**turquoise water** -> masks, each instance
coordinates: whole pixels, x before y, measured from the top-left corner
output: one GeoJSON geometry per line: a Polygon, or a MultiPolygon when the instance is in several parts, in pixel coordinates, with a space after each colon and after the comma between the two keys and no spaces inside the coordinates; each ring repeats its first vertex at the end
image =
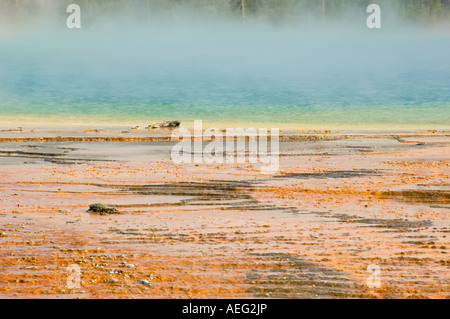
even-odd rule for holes
{"type": "Polygon", "coordinates": [[[210,28],[198,26],[148,29],[88,29],[53,32],[33,32],[0,36],[0,123],[4,125],[23,122],[58,123],[147,124],[163,119],[176,119],[189,122],[198,119],[215,126],[224,126],[231,123],[264,124],[302,128],[316,127],[339,128],[450,128],[450,34],[413,31],[392,32],[301,32],[291,29],[230,27],[210,28]]]}

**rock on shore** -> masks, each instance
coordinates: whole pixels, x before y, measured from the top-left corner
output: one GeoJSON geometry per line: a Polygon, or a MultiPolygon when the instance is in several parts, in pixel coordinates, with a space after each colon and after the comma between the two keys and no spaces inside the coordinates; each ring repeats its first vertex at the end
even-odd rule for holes
{"type": "Polygon", "coordinates": [[[149,125],[147,128],[153,128],[151,129],[158,128],[163,128],[178,127],[180,126],[180,122],[178,121],[170,121],[166,120],[166,121],[159,123],[149,125]]]}

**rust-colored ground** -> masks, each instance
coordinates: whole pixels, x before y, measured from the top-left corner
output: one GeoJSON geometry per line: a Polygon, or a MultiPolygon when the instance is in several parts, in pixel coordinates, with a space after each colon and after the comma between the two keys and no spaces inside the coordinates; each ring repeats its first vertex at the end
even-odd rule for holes
{"type": "MultiPolygon", "coordinates": [[[[95,162],[67,151],[70,161],[47,162],[48,156],[30,155],[29,163],[12,163],[12,156],[24,161],[21,153],[9,153],[0,167],[0,298],[335,298],[450,298],[450,262],[448,254],[450,245],[449,143],[446,139],[399,140],[372,139],[283,143],[280,161],[280,172],[272,176],[260,175],[257,165],[174,165],[163,150],[158,158],[132,157],[133,152],[146,149],[147,145],[129,146],[130,158],[118,160],[108,156],[109,163],[101,160],[102,149],[97,150],[95,162]],[[99,215],[87,212],[92,203],[107,203],[122,211],[117,215],[99,215]],[[381,287],[368,287],[369,265],[379,266],[381,287]],[[81,283],[76,285],[76,274],[69,270],[79,266],[81,283]]],[[[38,144],[30,146],[33,150],[47,146],[38,144]]]]}

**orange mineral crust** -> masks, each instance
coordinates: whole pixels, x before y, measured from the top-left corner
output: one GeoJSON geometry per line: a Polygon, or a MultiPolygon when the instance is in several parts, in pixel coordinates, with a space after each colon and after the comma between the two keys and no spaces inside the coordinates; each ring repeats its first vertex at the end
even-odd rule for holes
{"type": "Polygon", "coordinates": [[[87,142],[71,141],[41,142],[29,141],[0,143],[0,298],[450,298],[450,265],[449,254],[450,218],[450,139],[443,137],[417,137],[398,139],[371,136],[328,140],[292,141],[280,142],[280,171],[269,175],[261,174],[257,164],[174,164],[170,158],[171,142],[87,142]],[[115,209],[113,214],[101,213],[102,207],[115,209]],[[95,203],[103,203],[99,210],[88,210],[95,203]],[[372,283],[376,274],[379,285],[372,283]]]}

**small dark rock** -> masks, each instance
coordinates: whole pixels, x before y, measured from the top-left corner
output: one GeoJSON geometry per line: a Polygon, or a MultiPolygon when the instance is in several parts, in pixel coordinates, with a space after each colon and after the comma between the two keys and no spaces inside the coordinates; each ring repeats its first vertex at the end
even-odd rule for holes
{"type": "Polygon", "coordinates": [[[163,122],[149,125],[148,128],[163,128],[178,127],[180,126],[180,122],[178,121],[165,121],[163,122]]]}
{"type": "Polygon", "coordinates": [[[120,211],[115,208],[112,208],[105,205],[103,204],[97,203],[89,206],[88,212],[95,213],[102,215],[113,214],[120,214],[120,211]]]}

